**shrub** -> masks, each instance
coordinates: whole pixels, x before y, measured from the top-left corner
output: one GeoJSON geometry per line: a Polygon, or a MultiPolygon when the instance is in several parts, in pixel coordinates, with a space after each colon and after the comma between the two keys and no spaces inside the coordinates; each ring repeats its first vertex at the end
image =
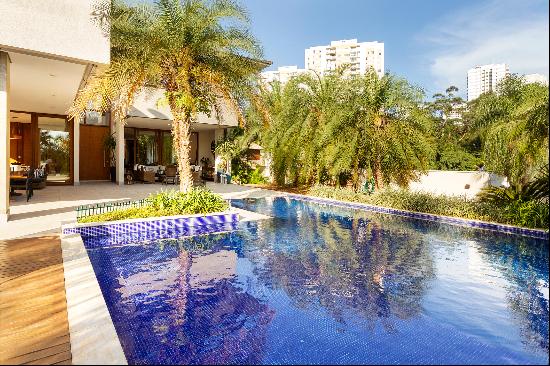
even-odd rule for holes
{"type": "Polygon", "coordinates": [[[225,211],[228,207],[227,203],[220,195],[215,194],[208,190],[199,188],[195,188],[185,193],[171,190],[165,191],[150,195],[147,199],[149,203],[146,206],[127,208],[81,218],[77,221],[82,223],[87,222],[110,221],[137,218],[193,214],[202,214],[225,211]]]}
{"type": "Polygon", "coordinates": [[[518,201],[512,202],[504,207],[504,217],[510,222],[520,226],[531,227],[548,228],[549,218],[549,209],[546,203],[533,200],[528,201],[518,201]]]}
{"type": "Polygon", "coordinates": [[[524,185],[513,185],[507,188],[503,187],[490,187],[483,190],[478,196],[479,201],[484,202],[498,208],[502,214],[506,221],[522,226],[533,227],[543,227],[548,228],[549,218],[548,220],[549,212],[548,205],[549,189],[548,172],[547,167],[534,180],[524,185]]]}
{"type": "Polygon", "coordinates": [[[231,161],[231,170],[232,180],[244,184],[248,183],[250,176],[253,171],[252,167],[250,165],[247,161],[240,158],[236,158],[231,161]]]}
{"type": "Polygon", "coordinates": [[[548,206],[535,202],[518,204],[514,206],[507,206],[505,210],[500,206],[487,201],[457,196],[434,195],[426,192],[415,192],[403,189],[387,189],[376,191],[371,195],[354,191],[347,188],[337,188],[325,186],[315,186],[309,190],[309,194],[316,196],[346,201],[357,202],[388,207],[397,209],[470,219],[482,220],[535,228],[548,228],[548,206]]]}
{"type": "Polygon", "coordinates": [[[260,170],[260,168],[255,168],[250,174],[248,178],[248,182],[246,183],[253,184],[263,184],[267,183],[267,181],[265,177],[262,174],[260,170]]]}

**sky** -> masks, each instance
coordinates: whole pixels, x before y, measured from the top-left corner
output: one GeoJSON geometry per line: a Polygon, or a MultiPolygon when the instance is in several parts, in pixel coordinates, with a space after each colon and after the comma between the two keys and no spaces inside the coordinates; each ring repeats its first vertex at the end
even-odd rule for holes
{"type": "Polygon", "coordinates": [[[465,96],[467,70],[477,65],[491,63],[507,63],[512,73],[540,73],[549,76],[549,0],[400,0],[239,0],[248,11],[251,21],[251,30],[263,47],[264,57],[273,63],[269,70],[282,66],[295,65],[304,68],[304,50],[310,46],[326,45],[335,40],[356,38],[360,41],[380,41],[385,43],[385,70],[407,78],[410,82],[423,88],[428,96],[444,90],[450,85],[458,86],[461,95],[465,96]]]}

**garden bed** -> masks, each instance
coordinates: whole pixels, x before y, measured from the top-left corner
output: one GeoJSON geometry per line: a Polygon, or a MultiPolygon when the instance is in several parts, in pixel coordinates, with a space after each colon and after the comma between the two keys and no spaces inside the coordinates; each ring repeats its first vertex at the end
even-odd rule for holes
{"type": "Polygon", "coordinates": [[[402,189],[387,189],[378,191],[370,195],[363,193],[359,193],[347,188],[339,188],[324,186],[314,186],[306,194],[313,196],[351,202],[361,203],[408,211],[490,222],[548,230],[548,207],[541,203],[530,212],[526,220],[520,211],[514,216],[510,216],[508,212],[501,207],[480,200],[457,196],[434,195],[426,192],[413,192],[402,189]],[[536,219],[531,218],[536,215],[536,219]]]}
{"type": "MultiPolygon", "coordinates": [[[[87,223],[113,221],[144,218],[184,215],[206,214],[223,212],[229,209],[229,204],[219,195],[205,189],[195,188],[188,192],[170,191],[162,191],[156,194],[152,194],[145,200],[139,201],[139,205],[126,205],[126,207],[121,207],[113,206],[105,212],[95,213],[91,210],[92,214],[77,217],[78,223],[87,223]]],[[[102,205],[101,209],[106,209],[105,205],[102,205]]]]}

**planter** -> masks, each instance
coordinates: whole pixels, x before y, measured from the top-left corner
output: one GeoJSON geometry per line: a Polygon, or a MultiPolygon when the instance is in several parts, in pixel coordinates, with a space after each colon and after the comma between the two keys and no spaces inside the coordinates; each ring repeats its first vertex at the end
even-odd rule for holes
{"type": "Polygon", "coordinates": [[[109,169],[110,179],[112,183],[116,182],[116,167],[110,167],[109,169]]]}

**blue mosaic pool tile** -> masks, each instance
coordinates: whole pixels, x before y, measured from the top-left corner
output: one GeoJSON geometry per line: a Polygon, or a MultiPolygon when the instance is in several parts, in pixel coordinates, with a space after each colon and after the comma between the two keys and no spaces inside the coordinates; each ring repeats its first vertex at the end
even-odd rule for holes
{"type": "Polygon", "coordinates": [[[274,199],[232,200],[235,207],[267,215],[273,219],[239,222],[237,230],[211,235],[185,237],[192,227],[163,232],[130,233],[117,237],[88,237],[83,239],[111,317],[129,364],[548,364],[548,241],[437,223],[426,214],[381,215],[363,214],[367,209],[357,204],[338,206],[330,203],[278,197],[274,199]]]}
{"type": "Polygon", "coordinates": [[[154,231],[164,231],[190,227],[221,224],[238,222],[238,213],[227,213],[225,214],[216,214],[212,215],[188,217],[166,218],[155,220],[124,222],[103,223],[91,226],[78,226],[63,228],[63,234],[80,234],[83,236],[101,236],[110,235],[115,237],[121,235],[135,232],[154,231]]]}
{"type": "Polygon", "coordinates": [[[120,234],[107,235],[101,236],[97,235],[91,236],[86,236],[85,245],[87,249],[121,246],[122,245],[141,245],[152,242],[166,240],[180,240],[178,239],[214,234],[221,234],[237,230],[238,222],[223,223],[200,225],[161,230],[138,231],[120,234]]]}
{"type": "Polygon", "coordinates": [[[392,214],[414,218],[434,221],[451,224],[502,232],[549,240],[549,232],[542,230],[524,228],[494,223],[444,216],[423,213],[419,213],[396,209],[383,207],[360,203],[348,202],[339,201],[325,198],[308,196],[296,194],[288,194],[288,196],[297,199],[342,207],[361,209],[377,212],[392,214]]]}

